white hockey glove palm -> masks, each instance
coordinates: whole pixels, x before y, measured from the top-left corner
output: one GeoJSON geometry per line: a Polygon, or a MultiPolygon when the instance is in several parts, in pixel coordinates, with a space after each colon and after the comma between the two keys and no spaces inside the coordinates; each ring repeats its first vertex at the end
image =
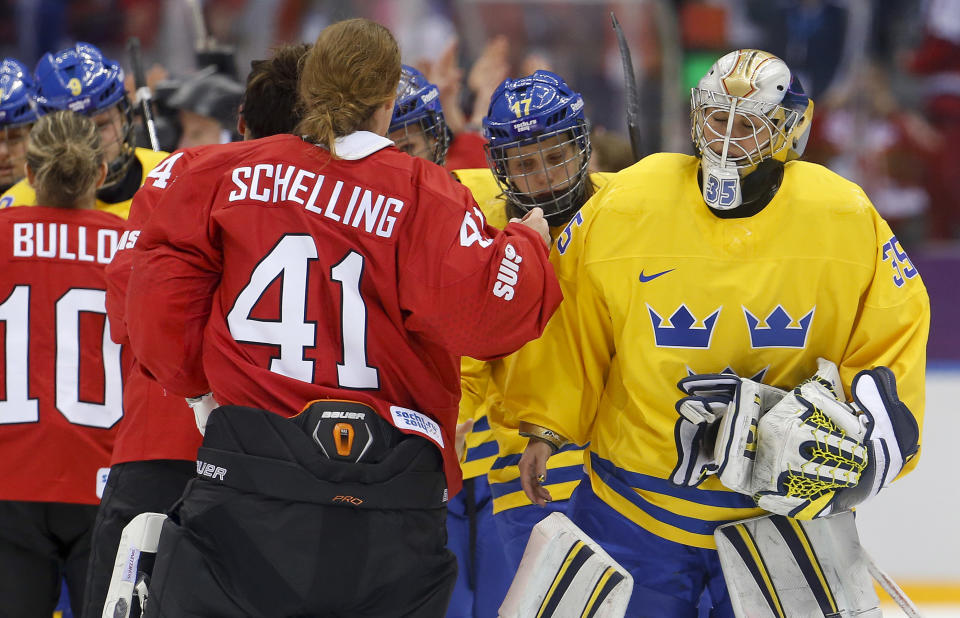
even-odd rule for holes
{"type": "Polygon", "coordinates": [[[757,460],[753,476],[753,492],[758,505],[768,511],[800,519],[811,519],[849,508],[874,495],[898,474],[904,462],[917,451],[918,429],[914,417],[897,397],[893,373],[883,367],[861,372],[854,380],[854,404],[846,404],[835,365],[821,359],[817,375],[799,385],[761,419],[759,424],[757,460]]]}
{"type": "Polygon", "coordinates": [[[219,406],[211,392],[197,397],[186,398],[187,403],[194,413],[197,427],[202,436],[205,434],[205,427],[209,416],[212,411],[219,406]]]}

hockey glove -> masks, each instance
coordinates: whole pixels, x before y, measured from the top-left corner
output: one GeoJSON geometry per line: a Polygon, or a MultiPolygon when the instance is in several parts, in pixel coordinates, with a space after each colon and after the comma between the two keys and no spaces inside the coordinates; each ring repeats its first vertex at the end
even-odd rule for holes
{"type": "Polygon", "coordinates": [[[834,367],[833,372],[818,371],[818,375],[799,386],[760,422],[758,459],[753,480],[758,505],[769,511],[801,519],[809,519],[848,509],[875,495],[898,475],[905,462],[917,452],[919,433],[915,417],[897,397],[894,374],[885,367],[862,371],[853,379],[853,404],[846,404],[839,383],[839,376],[834,367]]]}
{"type": "Polygon", "coordinates": [[[677,401],[675,406],[680,417],[676,423],[674,431],[678,455],[678,462],[670,478],[673,484],[683,486],[697,486],[709,475],[715,473],[714,446],[720,419],[726,411],[733,397],[740,379],[733,374],[703,374],[690,376],[680,380],[677,387],[689,395],[677,401]]]}
{"type": "Polygon", "coordinates": [[[757,448],[757,429],[761,417],[784,398],[786,391],[743,378],[738,385],[732,402],[721,420],[714,450],[714,458],[716,465],[716,473],[725,487],[739,493],[752,495],[752,480],[757,448]]]}
{"type": "Polygon", "coordinates": [[[818,373],[798,385],[760,420],[758,431],[758,448],[752,486],[755,498],[759,506],[771,512],[801,519],[810,519],[833,512],[831,504],[839,490],[855,486],[867,464],[868,453],[863,444],[866,433],[854,410],[845,403],[838,370],[832,362],[818,358],[818,373]]]}
{"type": "Polygon", "coordinates": [[[212,411],[220,405],[216,401],[211,392],[197,397],[186,398],[187,403],[194,412],[197,428],[203,436],[205,433],[205,427],[209,416],[212,411]]]}

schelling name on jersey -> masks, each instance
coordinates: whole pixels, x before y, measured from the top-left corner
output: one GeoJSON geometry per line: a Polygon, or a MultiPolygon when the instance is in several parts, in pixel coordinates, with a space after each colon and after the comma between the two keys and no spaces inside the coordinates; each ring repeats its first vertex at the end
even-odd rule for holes
{"type": "Polygon", "coordinates": [[[397,218],[405,203],[397,198],[374,193],[359,186],[348,186],[341,180],[325,184],[325,176],[290,165],[277,163],[238,167],[232,170],[231,179],[235,187],[228,195],[228,202],[249,201],[268,203],[295,202],[306,210],[353,228],[385,238],[391,238],[397,218]]]}

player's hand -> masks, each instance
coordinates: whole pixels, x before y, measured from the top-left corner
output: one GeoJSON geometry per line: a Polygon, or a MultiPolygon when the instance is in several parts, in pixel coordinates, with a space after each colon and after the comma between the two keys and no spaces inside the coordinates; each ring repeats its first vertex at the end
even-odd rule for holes
{"type": "Polygon", "coordinates": [[[547,461],[552,453],[551,445],[542,440],[531,438],[521,457],[519,465],[521,485],[527,497],[535,504],[542,507],[552,498],[548,490],[542,485],[545,481],[547,471],[546,467],[547,461]]]}
{"type": "Polygon", "coordinates": [[[458,424],[457,423],[455,433],[455,447],[458,460],[462,461],[465,452],[465,448],[466,437],[473,428],[474,422],[471,418],[466,421],[458,424]]]}
{"type": "Polygon", "coordinates": [[[540,235],[549,250],[551,243],[551,239],[548,225],[541,208],[536,207],[528,211],[524,218],[513,218],[509,220],[514,223],[519,223],[531,228],[540,235]]]}

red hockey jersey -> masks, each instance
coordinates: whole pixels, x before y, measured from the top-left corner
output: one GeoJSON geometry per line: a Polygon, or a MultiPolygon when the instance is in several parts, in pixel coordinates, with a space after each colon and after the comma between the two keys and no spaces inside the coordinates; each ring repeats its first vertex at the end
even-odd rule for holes
{"type": "Polygon", "coordinates": [[[158,381],[176,394],[194,396],[212,390],[219,403],[253,406],[293,416],[310,400],[325,398],[350,399],[368,403],[402,430],[426,435],[443,449],[451,492],[461,486],[453,441],[459,395],[459,355],[485,359],[506,355],[539,334],[562,298],[542,240],[530,229],[514,223],[501,232],[486,224],[469,191],[438,166],[397,151],[386,138],[360,131],[338,141],[338,160],[324,149],[289,134],[224,146],[197,157],[166,192],[139,238],[127,298],[127,326],[135,355],[158,381]]]}
{"type": "Polygon", "coordinates": [[[0,499],[7,500],[98,504],[97,486],[107,468],[118,422],[123,415],[122,347],[110,340],[104,303],[105,289],[104,267],[112,258],[124,221],[113,214],[92,210],[71,210],[38,206],[0,210],[0,371],[3,386],[0,409],[0,499]]]}
{"type": "MultiPolygon", "coordinates": [[[[124,462],[167,459],[178,460],[194,460],[203,437],[196,427],[192,410],[188,407],[183,397],[170,393],[142,371],[138,361],[134,358],[132,370],[125,377],[124,404],[125,418],[118,430],[110,465],[124,462]]],[[[127,285],[130,276],[136,243],[142,227],[152,214],[160,198],[184,169],[189,161],[214,146],[200,146],[174,152],[146,175],[144,183],[134,196],[126,226],[113,259],[106,269],[107,281],[106,308],[110,319],[111,337],[115,342],[128,344],[125,309],[127,285]]]]}

